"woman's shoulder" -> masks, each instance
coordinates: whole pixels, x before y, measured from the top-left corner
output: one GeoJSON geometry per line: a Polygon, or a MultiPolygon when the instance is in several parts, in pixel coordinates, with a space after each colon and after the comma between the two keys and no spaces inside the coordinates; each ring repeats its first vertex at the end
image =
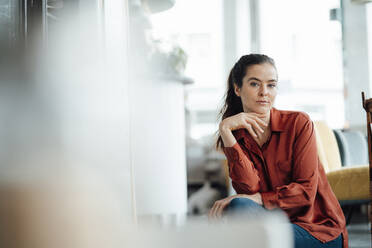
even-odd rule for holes
{"type": "Polygon", "coordinates": [[[305,112],[301,111],[289,110],[284,110],[274,109],[275,111],[279,113],[281,118],[288,119],[299,119],[310,120],[310,119],[309,115],[305,112]]]}
{"type": "Polygon", "coordinates": [[[273,110],[278,113],[275,116],[279,117],[280,121],[279,122],[279,126],[282,126],[284,130],[285,129],[291,129],[295,128],[296,129],[304,127],[305,125],[309,125],[312,122],[310,117],[307,113],[302,111],[288,110],[281,110],[275,109],[273,110]]]}
{"type": "Polygon", "coordinates": [[[297,119],[303,119],[310,120],[310,119],[309,115],[305,112],[301,111],[287,110],[278,110],[283,117],[297,119]]]}

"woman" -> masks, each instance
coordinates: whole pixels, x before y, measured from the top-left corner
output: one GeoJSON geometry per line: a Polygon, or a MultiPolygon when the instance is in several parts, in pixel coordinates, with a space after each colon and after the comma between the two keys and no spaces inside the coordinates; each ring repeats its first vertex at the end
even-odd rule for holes
{"type": "Polygon", "coordinates": [[[318,158],[316,143],[313,124],[308,115],[302,112],[277,110],[273,106],[277,93],[278,76],[274,61],[266,55],[250,54],[240,58],[231,70],[228,80],[228,85],[224,107],[221,111],[222,120],[219,126],[219,137],[217,141],[217,147],[222,148],[228,160],[230,177],[234,188],[238,194],[218,201],[213,206],[209,214],[209,218],[217,218],[221,216],[225,208],[244,207],[247,211],[259,208],[269,210],[280,208],[287,214],[292,224],[295,240],[295,247],[348,247],[348,237],[343,212],[328,182],[323,167],[318,158]]]}

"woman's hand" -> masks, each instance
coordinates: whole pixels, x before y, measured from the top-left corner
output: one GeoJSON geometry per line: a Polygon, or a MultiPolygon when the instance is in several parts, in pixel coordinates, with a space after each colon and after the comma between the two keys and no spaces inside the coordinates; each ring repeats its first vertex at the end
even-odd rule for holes
{"type": "Polygon", "coordinates": [[[227,197],[223,199],[216,201],[213,206],[209,212],[209,216],[208,214],[209,219],[217,219],[221,217],[224,210],[234,198],[247,198],[252,200],[257,203],[261,205],[263,205],[262,201],[262,197],[260,193],[258,192],[256,193],[251,195],[245,194],[239,194],[227,197]]]}
{"type": "Polygon", "coordinates": [[[221,137],[223,141],[225,147],[229,147],[233,146],[236,142],[236,140],[232,134],[232,131],[237,129],[246,128],[251,136],[257,141],[259,141],[268,125],[269,124],[262,119],[267,119],[267,114],[259,114],[251,112],[252,113],[245,113],[243,112],[227,118],[223,120],[220,124],[219,129],[221,137]]]}

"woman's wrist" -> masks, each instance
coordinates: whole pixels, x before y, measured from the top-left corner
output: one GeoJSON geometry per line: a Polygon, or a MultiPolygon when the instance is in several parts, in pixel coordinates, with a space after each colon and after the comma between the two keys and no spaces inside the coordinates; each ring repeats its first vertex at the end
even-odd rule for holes
{"type": "Polygon", "coordinates": [[[226,124],[224,121],[222,121],[219,126],[219,132],[222,133],[226,133],[231,132],[231,130],[226,124]]]}
{"type": "Polygon", "coordinates": [[[225,148],[226,147],[232,147],[236,142],[236,140],[230,129],[226,128],[222,128],[221,130],[220,128],[220,135],[222,139],[225,148]]]}

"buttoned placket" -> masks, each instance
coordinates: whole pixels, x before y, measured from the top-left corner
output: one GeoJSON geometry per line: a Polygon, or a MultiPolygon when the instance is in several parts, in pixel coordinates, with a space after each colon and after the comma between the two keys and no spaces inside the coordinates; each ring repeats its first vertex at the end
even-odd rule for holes
{"type": "Polygon", "coordinates": [[[272,185],[277,185],[280,180],[277,173],[274,173],[274,175],[271,175],[270,172],[271,170],[271,173],[273,169],[272,167],[270,171],[267,165],[265,157],[268,155],[267,152],[273,138],[273,133],[272,133],[270,138],[267,143],[265,143],[261,150],[266,172],[267,177],[271,179],[269,181],[268,179],[269,188],[272,190],[274,190],[274,186],[272,185]],[[272,180],[275,178],[276,182],[272,180]]]}
{"type": "Polygon", "coordinates": [[[266,184],[268,188],[272,188],[272,183],[268,179],[270,178],[269,171],[267,165],[266,160],[264,156],[264,152],[263,149],[266,150],[270,142],[271,138],[271,136],[269,139],[260,149],[259,145],[253,139],[251,140],[245,136],[244,141],[248,150],[252,151],[261,161],[264,172],[265,180],[266,184]]]}
{"type": "Polygon", "coordinates": [[[249,144],[251,148],[251,151],[256,154],[259,159],[261,160],[263,167],[266,179],[266,185],[269,190],[274,190],[274,185],[278,185],[280,181],[279,175],[275,172],[275,168],[271,168],[270,170],[266,161],[267,152],[270,146],[275,134],[275,131],[272,131],[271,135],[268,140],[264,143],[262,147],[261,147],[252,139],[249,144]]]}

